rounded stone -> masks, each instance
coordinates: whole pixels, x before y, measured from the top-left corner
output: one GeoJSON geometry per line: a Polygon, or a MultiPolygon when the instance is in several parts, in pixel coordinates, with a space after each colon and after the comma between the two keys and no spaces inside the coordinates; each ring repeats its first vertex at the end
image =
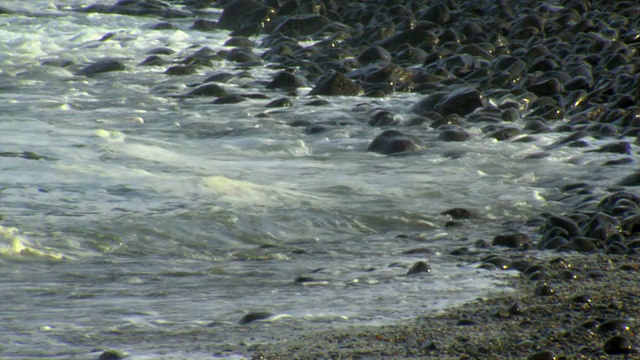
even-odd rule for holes
{"type": "Polygon", "coordinates": [[[336,73],[332,76],[319,82],[311,91],[308,95],[345,96],[354,96],[362,94],[364,92],[361,86],[341,73],[336,73]]]}
{"type": "Polygon", "coordinates": [[[410,151],[415,151],[421,149],[422,145],[421,141],[417,137],[400,132],[396,130],[386,130],[380,134],[372,141],[367,150],[369,151],[387,155],[392,154],[410,151]]]}
{"type": "Polygon", "coordinates": [[[633,352],[633,345],[630,339],[625,336],[617,335],[609,338],[605,343],[603,347],[605,352],[610,355],[614,355],[629,354],[633,352]]]}
{"type": "Polygon", "coordinates": [[[431,268],[426,262],[422,261],[418,261],[411,266],[406,275],[410,275],[428,272],[431,272],[431,268]]]}
{"type": "Polygon", "coordinates": [[[443,130],[439,134],[437,139],[448,142],[460,142],[465,141],[470,138],[469,132],[460,127],[449,127],[443,130]]]}
{"type": "Polygon", "coordinates": [[[546,284],[542,284],[542,285],[537,286],[534,291],[535,295],[538,296],[550,296],[555,295],[555,290],[550,286],[546,284]]]}
{"type": "Polygon", "coordinates": [[[239,324],[243,325],[245,324],[249,324],[253,322],[266,319],[274,315],[273,313],[269,312],[250,312],[242,317],[239,321],[239,324]]]}
{"type": "Polygon", "coordinates": [[[542,350],[544,351],[540,351],[533,354],[528,357],[528,360],[556,360],[557,358],[553,352],[549,350],[542,350]]]}
{"type": "Polygon", "coordinates": [[[531,238],[526,234],[521,233],[513,234],[498,235],[493,239],[492,246],[502,246],[512,248],[518,248],[522,246],[531,242],[531,238]]]}

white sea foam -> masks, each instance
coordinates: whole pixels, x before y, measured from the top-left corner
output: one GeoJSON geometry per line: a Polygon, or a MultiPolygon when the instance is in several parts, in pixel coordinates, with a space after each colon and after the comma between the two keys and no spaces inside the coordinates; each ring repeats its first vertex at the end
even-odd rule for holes
{"type": "MultiPolygon", "coordinates": [[[[223,49],[228,32],[201,32],[190,29],[192,20],[170,19],[179,29],[156,31],[147,26],[157,20],[112,14],[88,14],[61,10],[86,5],[86,1],[4,1],[2,6],[41,15],[1,15],[7,26],[0,26],[0,130],[4,136],[0,151],[0,264],[4,269],[0,300],[16,307],[3,312],[3,325],[11,330],[0,335],[3,351],[34,357],[76,356],[97,357],[93,350],[112,344],[140,359],[170,353],[177,359],[198,358],[197,349],[207,349],[205,357],[246,340],[247,329],[236,324],[244,313],[263,309],[293,317],[267,324],[270,335],[290,333],[291,326],[316,329],[328,324],[385,323],[481,297],[499,288],[496,274],[452,263],[446,255],[453,246],[471,246],[475,240],[490,238],[506,220],[524,220],[543,211],[556,211],[554,199],[561,185],[591,179],[593,184],[606,186],[620,173],[633,171],[633,163],[609,172],[600,170],[599,163],[618,157],[612,154],[583,154],[583,149],[560,148],[544,159],[525,159],[561,138],[563,134],[539,134],[535,143],[500,142],[484,138],[479,128],[468,129],[474,136],[464,144],[437,141],[437,131],[426,127],[404,127],[424,141],[426,149],[411,156],[385,156],[365,152],[369,143],[382,129],[365,126],[375,108],[390,109],[399,120],[412,118],[406,111],[420,96],[400,93],[381,99],[336,97],[325,108],[306,106],[308,88],[298,89],[298,96],[273,91],[271,98],[290,96],[293,108],[265,108],[270,99],[252,99],[235,105],[213,105],[210,98],[177,99],[214,72],[230,72],[236,76],[223,86],[232,93],[265,93],[260,81],[269,80],[275,70],[262,67],[241,69],[233,62],[217,61],[187,77],[165,76],[164,70],[205,45],[215,51],[223,49]],[[87,77],[75,75],[78,70],[103,58],[118,58],[127,66],[125,71],[87,77]],[[470,208],[483,216],[463,228],[446,228],[442,211],[456,207],[470,208]],[[138,66],[152,48],[171,47],[177,54],[165,56],[167,66],[138,66]],[[300,120],[345,124],[315,135],[287,124],[300,120]],[[408,266],[419,260],[430,262],[433,272],[422,277],[405,277],[408,266]],[[419,246],[433,251],[419,256],[402,254],[419,246]],[[295,282],[297,276],[308,276],[316,286],[304,286],[295,282]]],[[[253,327],[250,334],[259,339],[264,328],[253,327]]],[[[587,138],[594,148],[606,141],[587,138]]]]}

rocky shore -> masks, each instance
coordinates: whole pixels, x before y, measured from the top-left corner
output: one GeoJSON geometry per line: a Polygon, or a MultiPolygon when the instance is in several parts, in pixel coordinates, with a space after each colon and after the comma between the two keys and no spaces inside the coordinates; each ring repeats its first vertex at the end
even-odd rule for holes
{"type": "MultiPolygon", "coordinates": [[[[158,1],[121,1],[114,6],[96,5],[78,10],[176,18],[195,17],[204,9],[217,6],[225,9],[218,21],[198,18],[191,28],[206,31],[230,30],[229,50],[215,52],[203,46],[182,59],[160,48],[139,66],[167,66],[166,76],[190,75],[222,59],[237,63],[240,70],[263,65],[279,70],[270,82],[256,85],[245,93],[230,93],[223,84],[239,74],[214,74],[180,97],[212,97],[216,104],[240,103],[259,91],[278,97],[267,106],[295,107],[289,96],[306,97],[306,105],[324,106],[335,96],[352,96],[358,99],[373,99],[400,92],[414,92],[424,96],[408,110],[413,116],[400,123],[390,110],[375,111],[366,122],[297,120],[288,124],[312,135],[345,125],[381,128],[367,150],[386,155],[414,153],[424,148],[427,133],[436,133],[439,142],[465,142],[473,136],[469,129],[480,128],[482,136],[500,141],[536,142],[539,134],[562,133],[561,139],[523,160],[543,159],[566,147],[584,149],[584,154],[609,154],[616,157],[601,164],[601,171],[611,182],[603,184],[600,177],[567,180],[557,201],[567,210],[557,214],[543,213],[525,223],[497,230],[495,239],[452,251],[460,259],[491,271],[514,270],[521,272],[511,285],[516,291],[495,299],[482,300],[407,324],[307,334],[286,342],[251,347],[255,359],[352,359],[409,358],[463,359],[480,358],[572,359],[639,358],[638,315],[640,308],[638,260],[640,215],[639,174],[617,173],[616,166],[635,162],[640,124],[640,6],[630,1],[398,1],[390,0],[257,1],[251,0],[174,2],[184,6],[175,8],[158,1]],[[303,87],[313,88],[307,95],[297,93],[303,87]]],[[[123,70],[124,66],[116,60],[94,64],[79,70],[77,74],[91,76],[99,72],[123,70]]],[[[450,226],[462,223],[469,213],[466,209],[452,209],[450,226]]],[[[159,29],[171,27],[170,21],[157,24],[159,29]]]]}
{"type": "Polygon", "coordinates": [[[542,360],[565,359],[632,359],[640,356],[638,349],[640,338],[637,330],[640,307],[638,256],[584,255],[563,254],[559,257],[536,261],[510,283],[517,291],[496,298],[479,300],[437,315],[421,317],[411,322],[383,327],[359,327],[327,332],[305,334],[287,341],[252,347],[253,359],[397,359],[414,358],[437,359],[519,359],[542,360]]]}

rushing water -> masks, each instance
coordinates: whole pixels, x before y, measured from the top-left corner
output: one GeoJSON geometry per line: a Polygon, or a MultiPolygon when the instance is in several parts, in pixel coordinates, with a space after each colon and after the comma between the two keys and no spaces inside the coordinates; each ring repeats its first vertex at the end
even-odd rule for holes
{"type": "MultiPolygon", "coordinates": [[[[427,149],[415,155],[387,157],[364,151],[379,130],[362,124],[310,136],[287,123],[299,119],[367,121],[372,109],[384,108],[409,118],[407,110],[419,97],[414,94],[397,94],[383,99],[335,98],[325,107],[304,106],[308,89],[301,89],[291,109],[265,109],[268,100],[255,99],[232,105],[213,105],[210,100],[175,98],[215,71],[241,72],[223,60],[193,76],[173,77],[163,74],[167,66],[138,66],[152,48],[167,47],[176,51],[175,60],[194,51],[193,44],[221,51],[228,33],[190,31],[192,19],[172,20],[179,30],[150,30],[155,19],[68,11],[82,2],[63,2],[5,0],[2,5],[22,13],[0,16],[0,128],[2,135],[0,165],[0,355],[4,358],[96,358],[100,350],[113,348],[131,354],[131,358],[205,358],[242,355],[242,345],[283,338],[297,331],[365,323],[387,323],[484,296],[500,287],[498,276],[457,262],[447,252],[495,236],[505,221],[525,219],[534,214],[559,208],[551,199],[560,185],[586,179],[605,182],[619,175],[593,170],[612,154],[584,155],[578,149],[559,149],[551,158],[522,160],[561,136],[553,133],[535,143],[498,142],[483,137],[479,129],[471,129],[472,141],[452,144],[435,141],[438,133],[426,127],[412,130],[427,142],[427,149]],[[79,68],[106,57],[124,60],[128,70],[89,77],[73,75],[79,68]],[[453,207],[472,208],[481,214],[461,228],[444,228],[448,218],[438,214],[453,207]],[[279,315],[269,323],[241,325],[237,322],[249,311],[268,311],[279,315]],[[434,271],[423,276],[404,276],[409,265],[418,260],[427,260],[434,271]],[[293,282],[300,275],[319,280],[308,287],[293,282]],[[427,247],[427,254],[403,255],[408,249],[427,247]]],[[[260,93],[274,72],[267,67],[257,67],[223,85],[235,93],[260,93]]],[[[266,92],[272,99],[286,95],[266,92]]]]}

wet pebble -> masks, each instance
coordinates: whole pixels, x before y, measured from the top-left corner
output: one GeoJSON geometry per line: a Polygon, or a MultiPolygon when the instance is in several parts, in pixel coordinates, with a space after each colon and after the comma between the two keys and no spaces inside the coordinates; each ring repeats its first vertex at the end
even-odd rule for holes
{"type": "Polygon", "coordinates": [[[119,360],[127,358],[127,354],[121,351],[115,350],[106,350],[102,352],[98,358],[98,360],[119,360]]]}
{"type": "Polygon", "coordinates": [[[418,150],[422,147],[422,143],[417,137],[400,132],[396,130],[386,130],[373,139],[367,150],[368,151],[388,155],[398,153],[418,150]]]}
{"type": "Polygon", "coordinates": [[[600,334],[618,333],[630,331],[632,325],[630,321],[625,319],[612,319],[605,321],[598,326],[596,331],[600,334]]]}
{"type": "Polygon", "coordinates": [[[614,355],[629,354],[635,352],[633,346],[632,341],[628,337],[620,335],[616,335],[608,338],[603,347],[605,352],[610,355],[614,355]]]}
{"type": "Polygon", "coordinates": [[[496,236],[493,240],[492,245],[497,246],[502,246],[512,248],[518,248],[522,246],[531,242],[531,238],[527,234],[521,233],[515,234],[508,234],[500,235],[496,236]]]}
{"type": "Polygon", "coordinates": [[[417,261],[419,262],[414,263],[407,272],[406,275],[410,275],[422,273],[426,273],[431,272],[431,268],[426,262],[422,261],[417,261]]]}
{"type": "Polygon", "coordinates": [[[543,284],[536,287],[534,292],[536,296],[550,296],[555,295],[555,291],[551,286],[546,284],[543,284]]]}
{"type": "Polygon", "coordinates": [[[460,127],[455,126],[451,126],[441,130],[438,136],[438,139],[447,142],[462,142],[467,140],[470,138],[470,134],[467,131],[460,127]]]}
{"type": "Polygon", "coordinates": [[[276,107],[290,107],[294,105],[291,99],[287,98],[281,98],[274,100],[265,105],[265,107],[273,108],[276,107]]]}
{"type": "Polygon", "coordinates": [[[345,96],[356,96],[362,94],[364,91],[361,86],[341,73],[336,73],[328,78],[320,81],[311,91],[308,95],[345,96]]]}
{"type": "Polygon", "coordinates": [[[250,312],[245,315],[239,320],[239,324],[243,325],[245,324],[249,324],[253,322],[266,319],[274,315],[273,313],[269,312],[250,312]]]}
{"type": "Polygon", "coordinates": [[[542,350],[544,351],[540,351],[533,354],[528,357],[528,360],[556,360],[557,358],[554,352],[553,352],[549,350],[542,350]]]}

